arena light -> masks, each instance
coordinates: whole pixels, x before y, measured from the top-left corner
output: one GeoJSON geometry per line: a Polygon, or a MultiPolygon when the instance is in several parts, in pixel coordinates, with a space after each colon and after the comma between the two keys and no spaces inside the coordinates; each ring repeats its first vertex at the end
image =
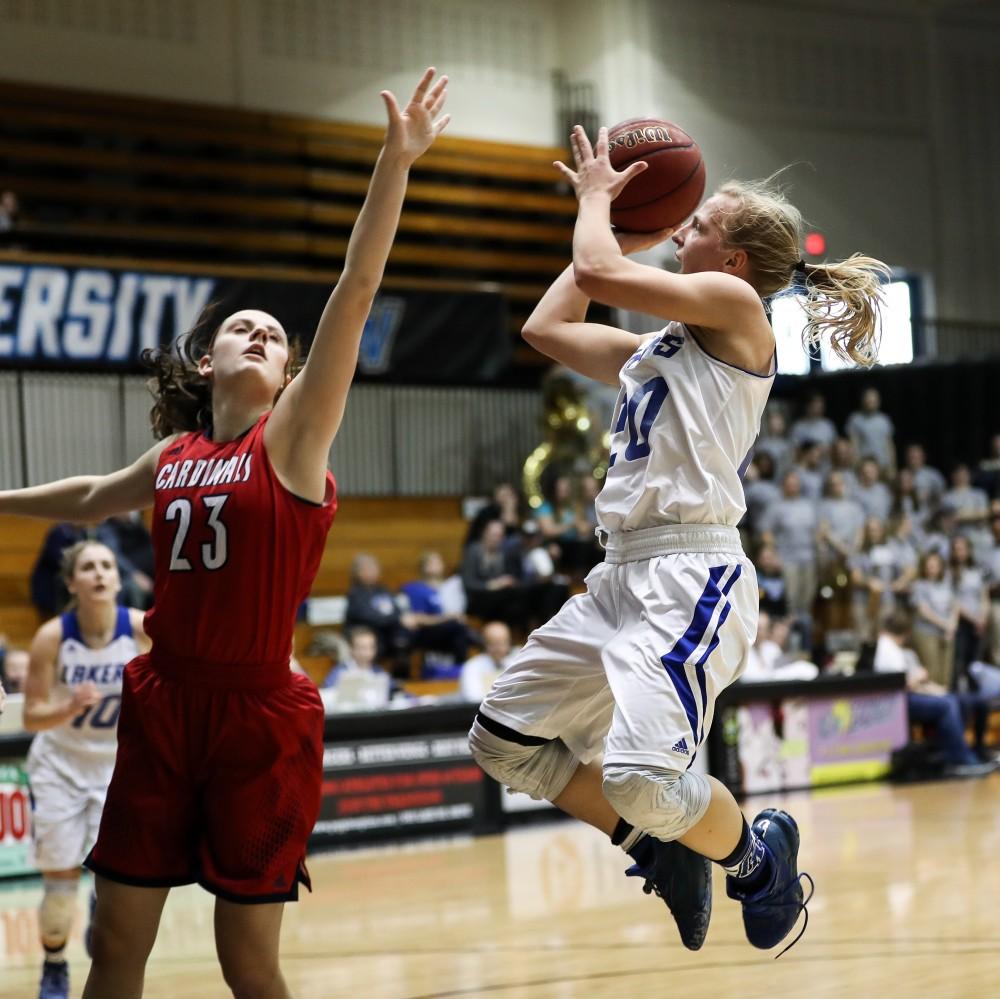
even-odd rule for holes
{"type": "Polygon", "coordinates": [[[799,298],[793,295],[785,295],[772,301],[772,325],[776,340],[778,367],[778,373],[790,375],[804,375],[810,372],[810,358],[803,345],[801,336],[805,323],[805,315],[799,298]]]}
{"type": "MultiPolygon", "coordinates": [[[[913,359],[912,301],[910,284],[905,281],[892,281],[884,286],[885,303],[881,313],[881,336],[877,360],[879,364],[886,365],[910,363],[913,359]]],[[[852,363],[840,359],[824,341],[820,349],[821,368],[827,372],[853,367],[852,363]]]]}
{"type": "Polygon", "coordinates": [[[826,253],[827,245],[825,236],[821,233],[816,231],[807,233],[804,240],[804,248],[806,253],[811,256],[822,256],[826,253]]]}
{"type": "MultiPolygon", "coordinates": [[[[894,281],[884,285],[885,305],[882,311],[880,347],[877,360],[882,365],[910,363],[913,359],[912,301],[910,284],[905,281],[894,281]]],[[[776,338],[778,357],[778,370],[780,374],[802,375],[810,372],[810,358],[802,343],[802,334],[806,320],[800,297],[796,295],[786,294],[772,301],[772,325],[776,338]]],[[[824,343],[820,346],[819,357],[822,371],[834,371],[852,367],[851,363],[843,361],[824,343]]]]}

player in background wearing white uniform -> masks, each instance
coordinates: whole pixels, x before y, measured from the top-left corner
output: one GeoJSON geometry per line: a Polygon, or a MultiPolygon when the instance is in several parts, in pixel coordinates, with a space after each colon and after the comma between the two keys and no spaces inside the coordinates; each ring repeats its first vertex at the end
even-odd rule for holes
{"type": "Polygon", "coordinates": [[[36,734],[27,759],[32,799],[35,860],[43,875],[44,892],[39,911],[39,930],[45,954],[38,999],[63,999],[69,994],[68,969],[65,951],[74,916],[81,863],[95,841],[117,750],[116,735],[124,666],[150,644],[142,629],[143,612],[116,605],[121,583],[115,556],[105,545],[84,540],[64,552],[63,578],[73,599],[69,611],[43,624],[33,639],[25,691],[24,727],[36,734]]]}
{"type": "Polygon", "coordinates": [[[741,549],[736,525],[746,510],[740,475],[755,440],[775,369],[775,343],[762,300],[797,282],[803,289],[811,339],[829,337],[836,352],[864,364],[874,358],[883,263],[858,255],[837,264],[806,265],[800,260],[801,213],[765,184],[727,183],[703,204],[690,222],[673,235],[680,275],[630,261],[622,254],[649,247],[669,235],[613,234],[609,203],[644,165],[640,160],[618,174],[607,160],[607,131],[602,128],[595,153],[579,126],[571,136],[576,170],[557,164],[574,186],[579,202],[571,266],[555,281],[524,326],[526,341],[581,374],[621,386],[608,475],[596,505],[607,557],[587,578],[587,593],[572,598],[550,622],[536,631],[484,700],[469,737],[475,759],[495,778],[601,828],[637,862],[627,873],[638,876],[668,904],[686,946],[696,950],[704,941],[711,909],[710,858],[726,869],[728,894],[742,903],[746,936],[755,947],[770,948],[788,936],[805,904],[797,870],[798,830],[790,815],[765,808],[749,827],[732,795],[719,781],[688,769],[711,725],[716,695],[743,671],[757,629],[758,597],[754,568],[741,549]],[[663,330],[645,337],[585,321],[589,299],[671,320],[663,330]],[[603,766],[593,762],[604,746],[603,766]]]}

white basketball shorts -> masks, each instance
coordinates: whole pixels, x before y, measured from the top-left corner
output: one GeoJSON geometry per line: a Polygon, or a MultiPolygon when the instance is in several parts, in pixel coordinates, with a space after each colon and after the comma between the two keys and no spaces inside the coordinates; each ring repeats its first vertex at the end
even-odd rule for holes
{"type": "Polygon", "coordinates": [[[96,840],[104,803],[114,764],[114,758],[91,758],[73,759],[61,754],[34,751],[33,745],[27,765],[32,804],[32,827],[35,865],[42,871],[72,870],[80,865],[96,840]]]}
{"type": "Polygon", "coordinates": [[[684,770],[691,764],[711,725],[717,694],[741,675],[756,636],[759,601],[755,569],[743,552],[735,528],[683,525],[610,536],[606,562],[593,569],[586,579],[587,593],[572,597],[548,623],[536,630],[484,699],[480,711],[494,720],[522,734],[563,741],[582,762],[590,762],[604,749],[604,762],[684,770]]]}

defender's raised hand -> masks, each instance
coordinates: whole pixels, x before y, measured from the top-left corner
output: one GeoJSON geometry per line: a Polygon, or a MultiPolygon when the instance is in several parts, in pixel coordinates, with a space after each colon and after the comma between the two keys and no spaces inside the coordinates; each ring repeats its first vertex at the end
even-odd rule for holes
{"type": "Polygon", "coordinates": [[[447,126],[451,115],[438,116],[443,108],[447,95],[448,76],[442,76],[431,86],[437,70],[430,66],[423,75],[406,107],[401,111],[394,95],[389,91],[382,91],[381,96],[386,105],[388,124],[385,145],[387,151],[401,155],[410,164],[424,153],[447,126]]]}

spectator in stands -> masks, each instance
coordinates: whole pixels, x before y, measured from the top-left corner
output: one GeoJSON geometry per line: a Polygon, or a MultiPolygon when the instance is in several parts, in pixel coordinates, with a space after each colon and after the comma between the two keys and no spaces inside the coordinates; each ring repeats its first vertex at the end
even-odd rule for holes
{"type": "Polygon", "coordinates": [[[480,541],[468,545],[463,556],[462,573],[470,613],[482,618],[498,617],[510,623],[511,618],[523,615],[523,602],[518,591],[518,583],[522,576],[523,568],[520,552],[504,549],[505,525],[499,520],[492,520],[485,525],[480,541]]]}
{"type": "Polygon", "coordinates": [[[154,552],[151,537],[139,512],[136,511],[122,516],[109,518],[101,525],[105,538],[114,537],[122,581],[122,600],[126,605],[145,610],[152,606],[153,596],[154,552]]]}
{"type": "Polygon", "coordinates": [[[968,666],[981,657],[985,640],[990,608],[989,593],[985,573],[974,561],[970,541],[961,535],[956,535],[952,540],[949,571],[958,609],[954,653],[955,684],[964,691],[968,684],[968,666]]]}
{"type": "Polygon", "coordinates": [[[417,618],[411,613],[402,611],[394,596],[381,582],[381,567],[378,559],[369,554],[359,553],[352,560],[351,581],[347,596],[347,606],[345,616],[345,627],[350,630],[359,625],[364,625],[376,635],[378,646],[377,659],[391,658],[397,668],[402,666],[410,645],[411,632],[417,627],[417,618]]]}
{"type": "Polygon", "coordinates": [[[951,690],[953,682],[954,641],[959,611],[954,589],[945,572],[945,562],[937,552],[930,552],[921,559],[918,579],[912,585],[910,601],[915,613],[912,640],[917,655],[932,680],[946,690],[951,690]]]}
{"type": "Polygon", "coordinates": [[[993,543],[990,549],[980,561],[989,587],[990,605],[989,646],[990,653],[989,658],[994,665],[1000,666],[1000,516],[992,516],[991,521],[991,535],[993,543]]]}
{"type": "Polygon", "coordinates": [[[859,459],[871,458],[875,460],[882,472],[889,476],[894,475],[897,460],[894,438],[894,427],[891,420],[881,409],[881,396],[875,388],[868,388],[862,393],[860,410],[851,413],[845,425],[846,432],[854,444],[859,459]]]}
{"type": "Polygon", "coordinates": [[[808,441],[818,444],[822,450],[824,457],[830,452],[837,437],[836,427],[825,415],[825,399],[820,393],[812,393],[807,397],[804,415],[792,425],[790,436],[794,447],[800,447],[808,441]]]}
{"type": "Polygon", "coordinates": [[[529,583],[556,582],[564,585],[566,577],[557,576],[555,562],[535,520],[527,520],[522,526],[522,568],[524,581],[529,583]]]}
{"type": "Polygon", "coordinates": [[[919,537],[914,528],[913,520],[907,516],[890,518],[889,544],[893,549],[899,561],[905,566],[910,566],[914,569],[913,578],[916,578],[916,571],[919,560],[919,537]]]}
{"type": "Polygon", "coordinates": [[[792,649],[793,635],[787,621],[771,618],[767,612],[761,612],[759,616],[757,637],[749,653],[746,669],[739,679],[752,682],[759,682],[779,680],[814,680],[819,673],[818,667],[804,659],[792,649]]]}
{"type": "Polygon", "coordinates": [[[491,500],[481,507],[471,521],[464,544],[466,546],[481,539],[484,528],[490,521],[499,520],[503,524],[506,537],[512,541],[517,540],[524,515],[524,510],[522,496],[515,486],[508,482],[501,482],[495,486],[491,500]]]}
{"type": "Polygon", "coordinates": [[[19,692],[23,690],[25,680],[27,676],[29,661],[28,651],[12,648],[7,635],[0,633],[0,688],[4,688],[9,693],[19,692]]]}
{"type": "Polygon", "coordinates": [[[926,464],[926,455],[924,447],[918,443],[909,445],[906,449],[906,468],[912,472],[917,494],[923,506],[930,511],[936,509],[947,487],[946,480],[940,471],[926,464]]]}
{"type": "MultiPolygon", "coordinates": [[[[894,611],[881,627],[875,654],[874,664],[877,672],[902,672],[906,674],[908,713],[911,722],[931,726],[933,741],[943,754],[951,773],[956,776],[978,776],[993,772],[995,764],[984,762],[966,742],[962,710],[959,699],[931,679],[919,658],[907,645],[910,629],[909,617],[904,611],[894,611]]],[[[977,729],[985,730],[984,720],[977,723],[977,729]]]]}
{"type": "Polygon", "coordinates": [[[68,603],[69,595],[61,576],[62,552],[86,537],[85,528],[67,523],[57,523],[47,533],[31,573],[30,582],[31,599],[41,618],[46,620],[62,612],[68,603]]]}
{"type": "Polygon", "coordinates": [[[940,555],[945,562],[950,556],[951,539],[955,533],[955,518],[949,511],[939,507],[929,518],[925,529],[918,537],[921,555],[933,551],[940,555]]]}
{"type": "Polygon", "coordinates": [[[554,480],[551,499],[544,501],[537,510],[536,519],[543,537],[558,550],[557,564],[564,572],[591,568],[594,563],[592,559],[592,530],[584,513],[579,494],[580,485],[568,476],[560,476],[554,480]]]}
{"type": "Polygon", "coordinates": [[[841,475],[844,481],[847,496],[854,497],[859,484],[856,470],[858,462],[853,442],[848,438],[839,436],[834,442],[831,452],[830,463],[830,472],[836,471],[841,475]]]}
{"type": "Polygon", "coordinates": [[[787,424],[783,411],[773,404],[767,408],[765,420],[765,431],[758,439],[755,445],[755,452],[759,455],[768,455],[773,463],[773,478],[778,481],[790,468],[793,460],[794,446],[788,435],[787,424]]]}
{"type": "Polygon", "coordinates": [[[822,570],[841,564],[845,566],[850,558],[860,550],[864,530],[865,512],[858,501],[848,496],[844,476],[839,472],[831,472],[827,477],[824,495],[817,508],[818,524],[817,536],[819,563],[822,570]]]}
{"type": "Polygon", "coordinates": [[[855,497],[861,504],[868,518],[874,518],[884,522],[890,517],[893,500],[892,494],[880,477],[880,469],[878,464],[873,458],[867,458],[862,460],[860,467],[858,488],[855,493],[855,497]]]}
{"type": "Polygon", "coordinates": [[[421,579],[402,585],[401,592],[407,603],[411,632],[408,640],[411,647],[445,653],[453,659],[456,667],[467,659],[469,647],[481,645],[480,637],[466,625],[464,614],[445,611],[441,596],[441,589],[445,581],[445,564],[442,555],[434,550],[421,554],[419,565],[421,579]]]}
{"type": "Polygon", "coordinates": [[[749,651],[745,670],[739,678],[743,681],[759,682],[772,679],[776,667],[782,656],[781,644],[773,636],[774,630],[771,616],[766,610],[759,611],[757,634],[752,647],[749,651]]]}
{"type": "Polygon", "coordinates": [[[941,500],[941,508],[951,513],[954,517],[957,531],[969,538],[977,552],[986,550],[990,547],[991,539],[986,527],[990,507],[989,498],[984,491],[972,486],[970,469],[964,464],[958,464],[953,469],[951,478],[952,488],[945,492],[941,500]]]}
{"type": "Polygon", "coordinates": [[[5,190],[0,193],[0,240],[7,241],[4,237],[16,228],[19,211],[19,203],[16,194],[10,190],[5,190]]]}
{"type": "Polygon", "coordinates": [[[604,482],[591,475],[583,475],[580,482],[581,500],[581,514],[579,522],[580,530],[586,543],[586,547],[582,561],[584,570],[588,571],[603,560],[603,550],[597,540],[595,532],[598,525],[598,520],[596,508],[596,501],[604,482]]]}
{"type": "MultiPolygon", "coordinates": [[[[139,570],[122,548],[121,540],[122,534],[119,518],[112,518],[92,528],[66,523],[57,523],[47,533],[31,574],[30,585],[32,601],[41,616],[46,619],[62,612],[70,598],[62,578],[62,553],[77,542],[89,538],[102,543],[114,553],[119,566],[121,582],[119,603],[144,609],[151,604],[151,578],[139,570]]],[[[151,570],[151,543],[148,563],[151,570]]]]}
{"type": "Polygon", "coordinates": [[[926,530],[932,511],[925,503],[917,488],[915,475],[911,469],[904,467],[898,471],[893,488],[893,497],[891,515],[892,519],[908,518],[912,525],[915,538],[920,539],[926,530]]]}
{"type": "Polygon", "coordinates": [[[478,704],[490,689],[498,675],[511,663],[513,656],[513,650],[510,630],[505,623],[495,621],[486,624],[483,630],[485,645],[484,652],[465,662],[462,668],[460,678],[460,692],[463,700],[478,704]]]}
{"type": "Polygon", "coordinates": [[[797,462],[793,469],[799,476],[801,495],[810,501],[817,502],[823,497],[825,474],[824,449],[817,443],[812,441],[805,441],[799,449],[797,462]]]}
{"type": "Polygon", "coordinates": [[[542,623],[548,620],[565,601],[566,587],[554,582],[525,582],[522,557],[519,551],[504,548],[504,525],[499,521],[493,521],[486,525],[481,541],[468,546],[463,556],[462,573],[470,614],[480,618],[502,620],[516,630],[525,631],[532,620],[542,623]]]}
{"type": "Polygon", "coordinates": [[[357,625],[349,631],[349,652],[347,657],[331,669],[323,681],[322,688],[338,688],[338,708],[374,709],[384,707],[389,703],[393,687],[391,677],[377,663],[378,647],[378,637],[372,629],[363,625],[357,625]]]}
{"type": "Polygon", "coordinates": [[[753,536],[759,535],[769,509],[782,498],[782,490],[775,480],[775,464],[772,455],[767,452],[760,452],[755,455],[744,476],[744,492],[747,508],[747,528],[753,536]]]}
{"type": "Polygon", "coordinates": [[[788,613],[788,603],[784,576],[780,557],[773,546],[765,545],[759,551],[756,562],[757,579],[759,591],[760,609],[776,619],[785,617],[788,613]]]}
{"type": "Polygon", "coordinates": [[[802,496],[799,475],[794,471],[787,473],[783,481],[783,498],[771,507],[764,525],[764,542],[776,548],[781,560],[789,612],[807,632],[811,610],[817,587],[817,564],[816,541],[817,519],[815,504],[802,496]]]}
{"type": "Polygon", "coordinates": [[[974,485],[982,490],[989,496],[991,500],[1000,497],[1000,434],[994,434],[990,441],[990,452],[988,456],[980,461],[977,468],[974,485]]]}
{"type": "Polygon", "coordinates": [[[887,538],[884,523],[875,517],[865,521],[861,550],[848,560],[852,578],[852,605],[856,631],[862,642],[874,641],[877,636],[879,622],[884,615],[895,609],[897,598],[908,590],[916,574],[915,560],[904,556],[900,549],[887,538]]]}

